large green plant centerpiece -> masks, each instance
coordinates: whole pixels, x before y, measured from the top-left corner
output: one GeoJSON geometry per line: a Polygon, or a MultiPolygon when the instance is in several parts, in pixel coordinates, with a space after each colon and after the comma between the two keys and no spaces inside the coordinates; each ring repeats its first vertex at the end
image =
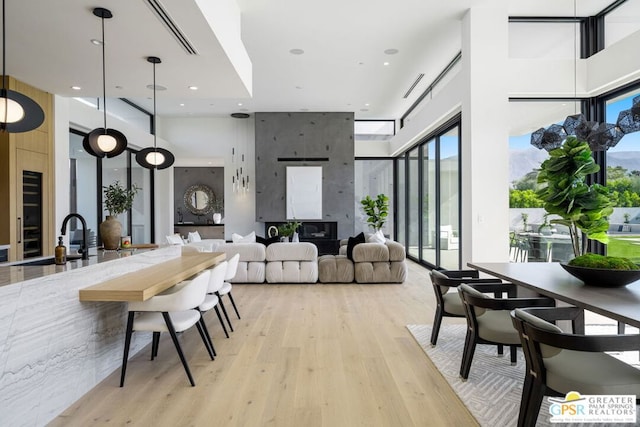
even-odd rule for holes
{"type": "Polygon", "coordinates": [[[537,194],[544,202],[544,209],[550,214],[557,215],[561,219],[552,219],[551,223],[564,225],[568,227],[571,238],[574,255],[577,257],[586,253],[587,241],[581,241],[581,231],[588,238],[608,244],[608,237],[606,233],[609,227],[609,222],[607,218],[613,211],[613,205],[607,188],[596,183],[589,185],[587,181],[587,176],[598,172],[601,167],[593,159],[591,150],[587,142],[578,140],[575,136],[569,136],[561,147],[549,151],[549,158],[543,162],[537,180],[543,186],[537,190],[537,194]]]}
{"type": "Polygon", "coordinates": [[[376,231],[381,229],[386,221],[388,215],[389,203],[389,198],[384,194],[378,194],[374,200],[368,195],[364,198],[360,202],[367,217],[367,223],[376,231]]]}
{"type": "Polygon", "coordinates": [[[119,248],[122,231],[122,226],[116,216],[131,209],[135,196],[140,189],[135,185],[128,189],[120,184],[119,181],[117,181],[107,186],[103,186],[105,210],[109,213],[105,220],[99,225],[100,236],[105,250],[115,250],[119,248]]]}

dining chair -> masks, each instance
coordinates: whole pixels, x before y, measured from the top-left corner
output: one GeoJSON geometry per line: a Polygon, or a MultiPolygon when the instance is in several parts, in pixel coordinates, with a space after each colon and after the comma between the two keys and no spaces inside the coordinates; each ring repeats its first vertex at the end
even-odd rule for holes
{"type": "MultiPolygon", "coordinates": [[[[220,297],[216,294],[224,286],[224,280],[227,269],[228,261],[222,261],[209,270],[210,271],[210,275],[207,292],[204,301],[200,304],[198,308],[203,315],[205,313],[213,308],[217,316],[227,338],[229,338],[229,334],[218,307],[220,304],[220,297]]],[[[203,317],[202,324],[206,332],[206,326],[203,317]]]]}
{"type": "Polygon", "coordinates": [[[436,309],[434,317],[432,332],[430,341],[432,346],[436,345],[443,317],[456,317],[461,318],[465,317],[465,312],[458,292],[448,292],[463,283],[502,283],[501,279],[493,278],[479,278],[479,272],[476,270],[445,270],[433,269],[430,273],[431,280],[436,300],[436,309]]]}
{"type": "Polygon", "coordinates": [[[465,382],[468,378],[475,350],[476,344],[487,344],[498,345],[498,355],[502,354],[502,345],[510,346],[510,357],[512,366],[517,363],[517,349],[521,344],[519,335],[513,326],[510,316],[510,311],[516,308],[539,306],[554,306],[555,300],[546,297],[516,298],[517,287],[511,283],[487,284],[475,284],[471,285],[462,283],[457,289],[463,302],[467,321],[467,329],[460,370],[460,376],[465,382]],[[506,294],[508,298],[495,297],[506,294]],[[491,293],[493,297],[486,294],[491,293]]]}
{"type": "Polygon", "coordinates": [[[191,385],[196,386],[176,334],[184,331],[195,325],[212,360],[214,360],[214,349],[210,346],[211,340],[206,331],[202,328],[200,311],[196,307],[203,303],[209,283],[210,271],[206,270],[186,285],[172,288],[145,301],[128,303],[128,319],[126,328],[125,343],[121,373],[120,388],[124,383],[131,339],[133,331],[153,331],[151,361],[157,356],[160,336],[160,332],[169,332],[173,342],[191,385]]]}
{"type": "Polygon", "coordinates": [[[228,295],[234,309],[239,320],[241,318],[232,295],[232,285],[230,281],[236,274],[240,255],[237,253],[227,261],[227,266],[223,285],[215,294],[220,298],[219,303],[231,331],[234,331],[233,327],[222,299],[222,296],[228,295]]]}
{"type": "Polygon", "coordinates": [[[535,427],[544,396],[556,396],[564,398],[569,391],[576,391],[585,395],[636,395],[636,405],[640,396],[640,370],[606,353],[612,351],[637,351],[640,347],[640,335],[582,335],[564,332],[552,322],[559,320],[571,320],[575,329],[575,322],[583,310],[576,307],[560,307],[556,308],[517,308],[510,313],[513,325],[518,332],[526,361],[525,377],[518,418],[518,427],[535,427]]]}

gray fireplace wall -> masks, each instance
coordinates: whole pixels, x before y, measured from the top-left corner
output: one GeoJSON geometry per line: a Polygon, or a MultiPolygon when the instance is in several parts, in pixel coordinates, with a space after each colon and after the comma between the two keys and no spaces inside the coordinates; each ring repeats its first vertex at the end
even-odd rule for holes
{"type": "Polygon", "coordinates": [[[351,235],[354,229],[354,114],[350,112],[306,112],[295,113],[261,112],[255,113],[256,167],[255,189],[256,193],[256,222],[276,222],[286,220],[286,166],[322,166],[322,221],[336,221],[338,225],[338,238],[345,238],[351,235]]]}

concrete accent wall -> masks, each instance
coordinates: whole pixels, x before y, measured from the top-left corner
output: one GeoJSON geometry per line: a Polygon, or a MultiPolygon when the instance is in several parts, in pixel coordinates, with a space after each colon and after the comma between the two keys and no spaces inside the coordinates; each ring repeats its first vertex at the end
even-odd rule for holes
{"type": "MultiPolygon", "coordinates": [[[[354,228],[353,208],[354,198],[354,114],[349,112],[265,113],[255,113],[256,161],[256,222],[284,221],[286,214],[286,166],[323,166],[322,208],[322,221],[338,221],[338,239],[350,236],[354,228]],[[328,158],[328,161],[279,161],[278,158],[328,158]]],[[[303,223],[305,218],[299,218],[303,223]]]]}
{"type": "MultiPolygon", "coordinates": [[[[183,221],[192,221],[198,224],[198,217],[194,215],[185,207],[183,197],[186,190],[193,185],[200,184],[209,186],[213,191],[217,199],[224,200],[224,167],[174,167],[174,204],[176,211],[174,214],[175,221],[178,221],[177,209],[180,208],[183,215],[183,221]]],[[[205,223],[209,220],[213,221],[213,212],[205,217],[200,218],[200,223],[205,223]]],[[[220,212],[224,217],[224,212],[220,212]]]]}

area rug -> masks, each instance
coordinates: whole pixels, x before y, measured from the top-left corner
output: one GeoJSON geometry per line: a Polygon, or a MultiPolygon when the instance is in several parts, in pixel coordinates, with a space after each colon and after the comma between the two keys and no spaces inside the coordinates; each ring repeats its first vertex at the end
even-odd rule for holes
{"type": "MultiPolygon", "coordinates": [[[[498,356],[495,346],[477,345],[468,381],[464,382],[459,378],[460,363],[467,325],[458,324],[454,325],[441,325],[437,346],[432,347],[430,343],[431,325],[408,325],[407,328],[420,346],[442,374],[481,426],[492,427],[516,426],[524,377],[525,361],[521,349],[518,349],[518,358],[516,367],[510,365],[509,349],[505,347],[505,356],[498,356]]],[[[549,403],[545,397],[539,414],[537,426],[556,426],[565,424],[549,423],[549,403]]],[[[638,352],[624,355],[627,360],[634,360],[638,364],[638,352]]],[[[590,424],[580,424],[585,427],[590,424]]]]}

